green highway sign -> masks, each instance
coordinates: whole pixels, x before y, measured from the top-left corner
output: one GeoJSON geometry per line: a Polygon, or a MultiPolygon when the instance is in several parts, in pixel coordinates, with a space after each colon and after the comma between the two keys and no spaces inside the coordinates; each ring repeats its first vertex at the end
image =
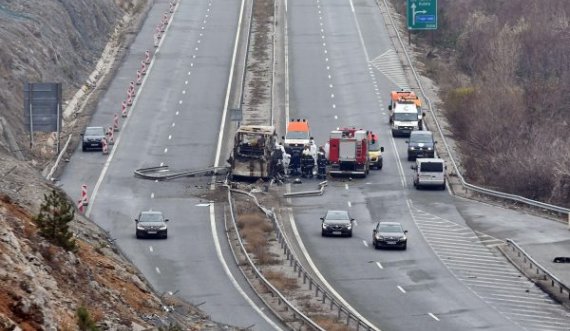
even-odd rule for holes
{"type": "Polygon", "coordinates": [[[407,0],[407,24],[409,30],[433,30],[437,29],[437,0],[407,0]]]}

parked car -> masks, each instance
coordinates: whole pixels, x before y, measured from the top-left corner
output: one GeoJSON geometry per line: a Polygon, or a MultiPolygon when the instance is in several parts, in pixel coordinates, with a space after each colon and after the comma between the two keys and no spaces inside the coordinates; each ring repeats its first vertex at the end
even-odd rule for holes
{"type": "Polygon", "coordinates": [[[141,211],[137,219],[135,219],[136,225],[136,238],[154,237],[166,239],[167,237],[167,222],[169,222],[169,219],[165,219],[161,211],[154,211],[150,210],[148,211],[141,211]]]}
{"type": "Polygon", "coordinates": [[[410,167],[415,171],[413,179],[414,186],[417,190],[423,187],[435,187],[445,191],[446,186],[445,171],[446,167],[444,163],[444,160],[435,158],[416,158],[416,163],[410,167]]]}
{"type": "Polygon", "coordinates": [[[352,237],[352,228],[354,219],[350,215],[348,211],[342,210],[328,210],[324,217],[320,218],[322,222],[321,228],[322,230],[322,236],[337,235],[352,237]]]}
{"type": "Polygon", "coordinates": [[[400,248],[406,251],[407,245],[407,230],[404,230],[402,226],[399,222],[378,222],[374,228],[373,231],[372,243],[374,248],[377,249],[381,247],[389,247],[400,248]]]}
{"type": "Polygon", "coordinates": [[[82,151],[93,150],[103,150],[103,144],[102,140],[106,138],[105,131],[104,127],[87,127],[84,133],[81,134],[82,138],[82,151]]]}
{"type": "Polygon", "coordinates": [[[431,131],[413,131],[410,135],[410,139],[405,141],[408,143],[408,161],[412,161],[418,158],[434,158],[435,154],[435,146],[436,142],[431,131]]]}

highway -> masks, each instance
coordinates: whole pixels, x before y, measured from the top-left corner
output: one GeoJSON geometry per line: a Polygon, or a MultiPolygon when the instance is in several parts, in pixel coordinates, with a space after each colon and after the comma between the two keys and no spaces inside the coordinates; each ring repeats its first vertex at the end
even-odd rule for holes
{"type": "MultiPolygon", "coordinates": [[[[454,198],[446,191],[427,190],[415,191],[412,184],[410,164],[407,160],[405,138],[392,138],[388,124],[387,108],[390,90],[408,87],[387,33],[386,27],[375,0],[339,0],[323,1],[288,0],[288,22],[290,94],[290,118],[308,118],[314,136],[320,145],[325,142],[331,129],[345,126],[366,128],[378,132],[385,148],[383,170],[373,172],[365,179],[330,181],[325,196],[291,200],[295,224],[306,251],[327,282],[357,311],[381,330],[530,330],[566,330],[570,320],[566,312],[526,279],[493,248],[500,240],[471,228],[491,229],[492,225],[479,214],[481,204],[454,198]],[[378,251],[371,248],[372,227],[377,220],[400,221],[408,231],[408,251],[385,250],[378,251]],[[319,219],[327,209],[348,209],[357,221],[353,238],[321,238],[319,219]]],[[[510,219],[526,217],[514,212],[485,205],[488,214],[510,219]]]]}
{"type": "MultiPolygon", "coordinates": [[[[283,327],[262,311],[261,304],[243,278],[232,276],[240,274],[230,253],[222,222],[223,218],[207,200],[198,196],[207,192],[195,187],[206,187],[209,178],[163,182],[147,181],[133,177],[133,170],[141,167],[166,164],[174,168],[203,168],[213,164],[231,64],[241,3],[237,1],[198,0],[194,1],[181,1],[167,32],[163,39],[128,117],[115,137],[116,142],[108,158],[99,152],[83,153],[77,149],[60,180],[68,194],[73,197],[79,197],[79,186],[87,183],[90,195],[89,216],[115,239],[118,246],[136,265],[159,293],[176,292],[178,296],[197,305],[215,321],[258,330],[279,330],[283,327]],[[170,219],[168,240],[135,240],[135,219],[139,211],[148,209],[161,210],[170,219]]],[[[154,5],[141,31],[132,45],[110,86],[99,103],[90,126],[110,125],[114,113],[119,111],[130,80],[134,78],[145,50],[152,47],[152,35],[154,27],[168,7],[168,2],[161,2],[154,5]]]]}
{"type": "MultiPolygon", "coordinates": [[[[383,331],[407,330],[567,330],[570,320],[567,313],[524,278],[492,247],[513,232],[497,222],[515,218],[522,220],[527,228],[537,227],[527,215],[454,197],[446,191],[414,190],[406,154],[405,138],[392,138],[388,126],[387,104],[390,90],[408,86],[375,0],[287,0],[290,118],[307,118],[318,143],[324,142],[332,129],[341,126],[363,127],[377,132],[385,149],[383,170],[373,172],[365,179],[331,180],[324,196],[291,200],[293,225],[298,231],[301,246],[327,282],[359,313],[383,331]],[[373,224],[379,220],[402,222],[408,232],[408,251],[375,250],[370,247],[373,224]],[[319,219],[327,209],[348,209],[357,220],[353,238],[321,238],[319,219]]],[[[133,177],[133,169],[164,164],[174,169],[200,168],[213,165],[227,86],[241,2],[229,0],[181,1],[126,120],[121,120],[121,130],[114,135],[116,141],[109,156],[76,150],[60,179],[63,189],[72,197],[78,198],[81,184],[88,184],[90,199],[88,215],[114,238],[117,245],[136,265],[159,293],[171,292],[197,305],[216,321],[257,330],[285,329],[274,317],[268,316],[235,266],[225,237],[220,210],[211,205],[207,196],[209,178],[183,179],[165,182],[146,181],[133,177]],[[170,220],[168,240],[136,240],[134,217],[143,209],[162,210],[170,220]]],[[[152,48],[152,32],[169,3],[162,1],[156,3],[99,104],[89,125],[109,126],[147,49],[152,48]]],[[[314,188],[316,181],[302,184],[314,188]]]]}

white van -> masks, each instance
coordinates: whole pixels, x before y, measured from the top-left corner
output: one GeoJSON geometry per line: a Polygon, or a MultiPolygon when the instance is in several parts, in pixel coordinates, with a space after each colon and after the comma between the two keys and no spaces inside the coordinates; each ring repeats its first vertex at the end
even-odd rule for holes
{"type": "Polygon", "coordinates": [[[413,130],[419,130],[418,117],[418,111],[415,104],[404,104],[396,103],[394,109],[391,105],[388,108],[390,112],[390,121],[392,133],[392,137],[401,136],[409,136],[413,130]]]}
{"type": "Polygon", "coordinates": [[[415,170],[413,181],[415,188],[418,189],[429,186],[433,187],[437,187],[441,189],[441,190],[445,190],[446,186],[445,171],[446,167],[444,163],[444,160],[436,158],[416,158],[416,164],[411,166],[412,169],[415,170]]]}

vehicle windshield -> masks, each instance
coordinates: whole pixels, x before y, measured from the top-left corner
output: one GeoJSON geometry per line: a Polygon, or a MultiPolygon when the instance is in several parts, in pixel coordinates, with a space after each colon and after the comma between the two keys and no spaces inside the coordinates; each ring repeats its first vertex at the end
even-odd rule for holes
{"type": "Polygon", "coordinates": [[[395,113],[394,116],[394,121],[417,121],[417,113],[395,113]]]}
{"type": "Polygon", "coordinates": [[[431,135],[429,134],[412,134],[410,138],[410,143],[433,143],[433,139],[431,135]]]}
{"type": "Polygon", "coordinates": [[[379,228],[379,232],[386,233],[401,233],[403,232],[401,226],[397,224],[380,224],[379,228]]]}
{"type": "Polygon", "coordinates": [[[350,218],[347,211],[327,211],[327,213],[325,217],[325,221],[348,221],[351,219],[350,218]]]}
{"type": "Polygon", "coordinates": [[[104,136],[104,129],[101,127],[88,127],[87,129],[86,127],[85,135],[88,136],[104,136]]]}
{"type": "Polygon", "coordinates": [[[308,132],[298,131],[291,131],[286,133],[286,139],[299,139],[308,140],[310,137],[308,132]]]}
{"type": "Polygon", "coordinates": [[[372,151],[379,151],[380,149],[380,145],[378,140],[371,140],[369,144],[369,150],[372,151]]]}
{"type": "Polygon", "coordinates": [[[420,171],[423,172],[442,172],[443,170],[443,163],[439,162],[422,162],[420,166],[420,171]]]}
{"type": "Polygon", "coordinates": [[[162,222],[163,220],[163,218],[162,213],[158,212],[144,212],[146,213],[141,213],[139,220],[139,222],[162,222]]]}

